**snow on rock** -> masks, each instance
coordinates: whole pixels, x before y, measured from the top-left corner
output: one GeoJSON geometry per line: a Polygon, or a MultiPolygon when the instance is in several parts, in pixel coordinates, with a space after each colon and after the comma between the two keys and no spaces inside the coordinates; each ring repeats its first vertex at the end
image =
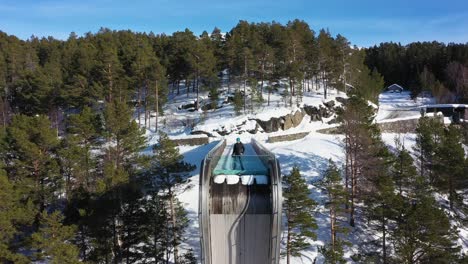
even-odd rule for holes
{"type": "Polygon", "coordinates": [[[272,118],[278,118],[284,116],[288,115],[286,114],[291,114],[297,111],[297,110],[301,110],[299,108],[295,107],[291,110],[290,108],[282,107],[278,108],[274,108],[263,111],[251,117],[262,121],[267,121],[271,119],[272,118]]]}

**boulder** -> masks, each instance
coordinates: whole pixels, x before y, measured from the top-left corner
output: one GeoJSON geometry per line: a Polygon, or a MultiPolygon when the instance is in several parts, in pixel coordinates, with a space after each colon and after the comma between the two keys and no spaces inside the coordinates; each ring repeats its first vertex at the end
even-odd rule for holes
{"type": "Polygon", "coordinates": [[[178,109],[178,110],[187,109],[195,108],[196,104],[195,106],[195,103],[191,103],[187,104],[184,104],[179,106],[178,109]]]}
{"type": "Polygon", "coordinates": [[[219,135],[224,136],[228,135],[233,131],[222,130],[213,130],[216,131],[219,135]]]}
{"type": "Polygon", "coordinates": [[[331,100],[327,102],[322,103],[328,108],[331,109],[335,106],[335,101],[333,100],[331,100]]]}
{"type": "Polygon", "coordinates": [[[306,105],[305,104],[303,108],[306,113],[306,114],[311,115],[317,114],[318,113],[318,109],[314,106],[306,105]]]}
{"type": "Polygon", "coordinates": [[[263,120],[256,119],[257,124],[263,129],[263,131],[267,133],[274,132],[278,131],[281,127],[281,121],[283,121],[279,118],[274,118],[274,117],[268,120],[267,121],[263,120]]]}
{"type": "Polygon", "coordinates": [[[256,134],[258,131],[259,126],[260,125],[256,124],[254,129],[246,130],[248,133],[252,134],[256,134]]]}
{"type": "Polygon", "coordinates": [[[194,130],[196,131],[193,131],[189,134],[194,135],[201,135],[203,134],[208,136],[209,137],[214,137],[214,135],[208,132],[199,130],[194,130]]]}
{"type": "Polygon", "coordinates": [[[331,111],[327,108],[320,106],[320,110],[319,110],[321,118],[328,118],[332,116],[333,115],[332,111],[331,111]]]}
{"type": "Polygon", "coordinates": [[[314,106],[305,105],[304,108],[305,113],[311,117],[311,121],[321,121],[322,119],[320,111],[320,109],[314,106]]]}
{"type": "Polygon", "coordinates": [[[217,105],[213,103],[209,103],[204,105],[200,108],[204,111],[213,110],[213,109],[217,109],[218,107],[215,106],[217,105]]]}
{"type": "Polygon", "coordinates": [[[291,116],[292,120],[293,126],[296,127],[302,122],[304,115],[302,111],[299,110],[295,112],[294,115],[291,116]]]}
{"type": "Polygon", "coordinates": [[[284,120],[282,128],[283,130],[287,130],[293,127],[293,122],[292,118],[290,114],[287,114],[284,118],[284,120]]]}
{"type": "Polygon", "coordinates": [[[335,99],[336,101],[341,103],[344,104],[346,103],[348,99],[341,97],[336,97],[335,99]]]}
{"type": "Polygon", "coordinates": [[[337,118],[335,118],[331,119],[331,120],[326,123],[328,124],[337,124],[338,122],[337,118]]]}

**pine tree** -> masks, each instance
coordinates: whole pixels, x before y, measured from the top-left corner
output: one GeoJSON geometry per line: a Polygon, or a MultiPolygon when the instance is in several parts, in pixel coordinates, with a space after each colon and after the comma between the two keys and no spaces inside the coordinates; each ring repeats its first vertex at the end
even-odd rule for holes
{"type": "MultiPolygon", "coordinates": [[[[393,243],[395,252],[394,257],[394,261],[401,263],[451,263],[458,259],[459,248],[454,243],[457,232],[451,225],[447,216],[434,199],[431,189],[427,189],[427,183],[423,176],[417,174],[411,157],[404,148],[399,147],[398,156],[394,161],[394,168],[401,173],[399,176],[405,175],[408,177],[398,177],[394,178],[396,184],[402,184],[403,187],[401,191],[391,199],[385,199],[392,202],[386,210],[392,213],[387,217],[392,221],[389,229],[390,239],[393,243]]],[[[388,182],[385,186],[391,186],[388,182]]],[[[394,190],[390,192],[394,195],[394,190]]]]}
{"type": "Polygon", "coordinates": [[[97,54],[98,61],[96,65],[98,69],[95,85],[100,98],[105,98],[107,102],[111,102],[116,98],[121,102],[126,101],[128,89],[128,84],[124,77],[123,68],[118,56],[118,50],[116,40],[113,36],[113,32],[106,28],[101,28],[99,32],[96,36],[96,43],[98,51],[97,54]]]}
{"type": "Polygon", "coordinates": [[[80,114],[76,114],[72,115],[68,118],[67,135],[62,141],[61,148],[59,152],[61,157],[60,162],[62,172],[66,178],[66,192],[67,198],[70,198],[71,191],[78,188],[83,188],[84,190],[91,191],[94,184],[97,180],[93,171],[96,167],[97,163],[96,158],[91,153],[92,148],[99,146],[100,132],[100,123],[96,114],[94,114],[90,108],[85,107],[80,114]]]}
{"type": "MultiPolygon", "coordinates": [[[[395,216],[395,208],[401,205],[400,200],[395,194],[395,189],[394,184],[390,175],[390,168],[384,164],[381,164],[377,174],[372,179],[372,183],[373,187],[371,192],[368,193],[365,199],[366,206],[365,211],[369,220],[369,224],[370,228],[375,229],[381,238],[378,243],[381,247],[381,256],[379,256],[381,263],[389,263],[390,255],[389,237],[392,221],[395,216]]],[[[404,167],[402,170],[412,170],[404,167]]]]}
{"type": "Polygon", "coordinates": [[[235,91],[233,100],[234,106],[234,110],[236,114],[236,115],[240,115],[242,109],[243,101],[243,97],[246,97],[239,91],[235,91]]]}
{"type": "Polygon", "coordinates": [[[467,187],[465,169],[465,152],[462,143],[462,135],[459,129],[455,125],[451,125],[445,130],[440,143],[435,150],[434,161],[434,185],[443,192],[448,194],[448,198],[450,203],[450,207],[453,211],[455,204],[459,204],[462,199],[457,192],[457,190],[462,190],[467,187]]]}
{"type": "Polygon", "coordinates": [[[20,113],[28,115],[43,114],[47,114],[52,106],[52,100],[53,88],[51,83],[46,74],[40,69],[35,70],[37,71],[30,71],[26,72],[24,77],[16,81],[13,85],[13,106],[17,107],[20,113]]]}
{"type": "Polygon", "coordinates": [[[307,241],[309,239],[315,239],[316,235],[313,230],[318,228],[314,217],[313,216],[316,204],[309,196],[310,194],[306,182],[302,177],[300,173],[299,168],[295,166],[292,170],[291,173],[283,178],[283,185],[284,187],[283,194],[285,198],[284,207],[287,223],[286,221],[287,229],[286,250],[285,254],[287,259],[287,263],[290,264],[290,256],[300,256],[300,252],[311,246],[307,241]]]}
{"type": "MultiPolygon", "coordinates": [[[[40,116],[30,117],[22,115],[18,115],[13,118],[11,125],[7,128],[6,143],[7,145],[5,161],[7,174],[13,183],[18,184],[18,187],[25,200],[30,199],[34,204],[39,212],[43,212],[48,206],[56,201],[56,192],[61,191],[62,184],[62,180],[56,158],[56,152],[59,142],[57,137],[55,131],[51,129],[51,125],[46,116],[40,116]]],[[[36,224],[38,223],[39,213],[36,218],[36,224]]]]}
{"type": "Polygon", "coordinates": [[[197,41],[193,56],[195,60],[194,63],[196,81],[197,99],[197,107],[199,107],[199,96],[200,86],[205,87],[209,89],[214,88],[216,83],[215,79],[217,78],[215,70],[216,66],[216,60],[214,56],[214,48],[210,38],[206,31],[199,37],[201,38],[197,41]]]}
{"type": "Polygon", "coordinates": [[[404,187],[410,186],[415,183],[417,177],[417,173],[416,169],[413,165],[414,161],[410,154],[400,142],[397,142],[397,146],[398,148],[392,172],[393,179],[400,195],[403,195],[403,191],[404,187]]]}
{"type": "Polygon", "coordinates": [[[325,263],[345,263],[343,256],[343,246],[348,244],[344,239],[339,236],[339,234],[345,235],[348,233],[348,229],[340,218],[342,218],[346,212],[345,207],[347,200],[347,193],[342,184],[342,179],[339,171],[334,162],[330,159],[322,182],[322,186],[326,189],[328,199],[327,200],[326,206],[329,210],[330,224],[330,243],[324,246],[320,250],[325,258],[325,263]]]}
{"type": "Polygon", "coordinates": [[[146,222],[142,227],[143,229],[142,233],[146,236],[146,240],[141,251],[144,253],[144,258],[149,259],[149,258],[153,259],[155,263],[162,263],[164,259],[164,254],[169,246],[168,243],[171,241],[167,241],[166,236],[163,235],[165,230],[168,228],[167,224],[168,214],[165,205],[164,199],[158,195],[157,191],[155,191],[150,193],[148,198],[143,199],[142,203],[142,207],[145,213],[146,222]]]}
{"type": "Polygon", "coordinates": [[[458,257],[459,249],[454,242],[456,239],[456,231],[451,227],[450,222],[445,214],[439,207],[433,197],[426,194],[422,194],[412,200],[407,200],[399,207],[397,212],[398,218],[395,229],[391,231],[391,236],[395,251],[395,258],[398,263],[453,263],[458,257]]]}
{"type": "Polygon", "coordinates": [[[434,118],[426,117],[421,117],[418,122],[418,125],[416,129],[416,143],[414,148],[419,166],[420,175],[427,179],[428,183],[433,183],[434,179],[433,174],[434,158],[437,147],[440,143],[443,131],[443,124],[438,120],[434,118]]]}
{"type": "Polygon", "coordinates": [[[158,144],[153,147],[154,155],[149,173],[150,174],[156,177],[153,188],[157,188],[161,190],[167,202],[167,209],[169,218],[167,223],[169,228],[166,234],[169,242],[169,246],[173,249],[173,254],[175,263],[179,263],[179,250],[178,248],[182,239],[182,235],[187,224],[186,215],[185,211],[176,198],[176,194],[188,173],[196,167],[183,161],[183,157],[180,153],[174,142],[170,140],[166,133],[160,132],[159,136],[160,136],[158,144]]]}
{"type": "Polygon", "coordinates": [[[108,145],[105,149],[105,154],[103,162],[103,179],[99,180],[97,186],[99,190],[109,189],[117,185],[128,181],[129,174],[133,174],[134,171],[138,169],[138,164],[143,161],[139,152],[144,146],[145,142],[144,133],[132,118],[132,114],[125,102],[114,101],[106,106],[104,113],[104,122],[105,129],[104,133],[108,141],[108,145]]]}
{"type": "Polygon", "coordinates": [[[336,66],[334,62],[334,56],[335,52],[333,48],[333,44],[334,40],[329,31],[327,30],[321,29],[318,36],[318,40],[319,53],[318,58],[320,75],[319,78],[321,80],[324,91],[324,98],[327,99],[329,85],[333,82],[334,74],[333,74],[336,70],[336,66]]]}
{"type": "Polygon", "coordinates": [[[121,241],[120,245],[122,254],[121,259],[127,263],[134,263],[142,261],[145,259],[145,254],[143,250],[148,239],[149,234],[145,232],[147,229],[146,225],[150,222],[152,217],[157,217],[157,215],[149,215],[155,211],[150,212],[146,211],[147,207],[143,206],[146,202],[141,191],[142,186],[133,181],[125,187],[123,194],[122,210],[119,214],[121,221],[121,226],[119,229],[122,235],[120,236],[121,241]]]}
{"type": "Polygon", "coordinates": [[[41,214],[40,227],[38,231],[32,235],[33,246],[41,251],[37,256],[38,259],[51,259],[51,263],[56,264],[60,264],[64,263],[67,264],[80,263],[78,256],[79,251],[77,247],[71,243],[75,233],[75,226],[66,226],[62,224],[63,218],[60,212],[56,211],[50,214],[44,212],[41,214]]]}
{"type": "Polygon", "coordinates": [[[357,95],[352,95],[346,103],[345,108],[339,111],[338,118],[342,124],[341,127],[345,135],[344,141],[345,157],[345,187],[349,193],[350,225],[355,226],[355,204],[361,197],[364,193],[372,192],[373,184],[372,179],[380,173],[382,162],[383,161],[381,156],[383,148],[383,144],[380,138],[380,133],[377,126],[373,122],[373,109],[364,98],[357,95]]]}
{"type": "Polygon", "coordinates": [[[16,190],[13,184],[9,180],[3,168],[0,172],[0,199],[3,203],[0,207],[0,262],[5,263],[29,263],[29,260],[24,256],[16,252],[18,247],[17,243],[21,233],[20,227],[30,225],[34,216],[30,214],[33,208],[28,208],[28,204],[24,205],[21,201],[20,193],[16,190]]]}
{"type": "Polygon", "coordinates": [[[181,264],[197,264],[197,260],[195,256],[192,248],[190,248],[184,255],[181,264]]]}

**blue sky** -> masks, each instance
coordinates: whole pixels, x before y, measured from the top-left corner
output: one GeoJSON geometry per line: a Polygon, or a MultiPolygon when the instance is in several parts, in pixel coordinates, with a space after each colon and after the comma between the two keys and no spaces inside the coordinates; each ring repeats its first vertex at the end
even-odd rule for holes
{"type": "Polygon", "coordinates": [[[316,31],[322,28],[329,28],[332,34],[342,34],[354,44],[365,47],[387,41],[400,42],[404,44],[415,41],[468,42],[468,0],[462,0],[390,0],[354,0],[350,1],[324,0],[233,0],[229,1],[199,0],[60,0],[0,0],[0,30],[27,40],[32,35],[40,36],[52,36],[65,40],[72,30],[80,35],[86,32],[96,32],[101,27],[108,27],[112,29],[122,29],[169,34],[187,28],[199,35],[204,29],[210,32],[216,26],[227,32],[241,20],[256,22],[268,22],[275,21],[283,23],[296,18],[304,20],[316,31]]]}

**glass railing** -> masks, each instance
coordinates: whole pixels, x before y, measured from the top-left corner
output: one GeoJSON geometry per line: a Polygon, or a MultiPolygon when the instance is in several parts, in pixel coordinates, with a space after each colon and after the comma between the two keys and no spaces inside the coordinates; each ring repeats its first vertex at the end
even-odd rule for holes
{"type": "Polygon", "coordinates": [[[273,157],[269,156],[245,155],[239,156],[218,156],[212,157],[212,160],[217,160],[217,163],[213,170],[212,175],[218,175],[222,174],[227,175],[268,175],[268,161],[273,157]]]}

